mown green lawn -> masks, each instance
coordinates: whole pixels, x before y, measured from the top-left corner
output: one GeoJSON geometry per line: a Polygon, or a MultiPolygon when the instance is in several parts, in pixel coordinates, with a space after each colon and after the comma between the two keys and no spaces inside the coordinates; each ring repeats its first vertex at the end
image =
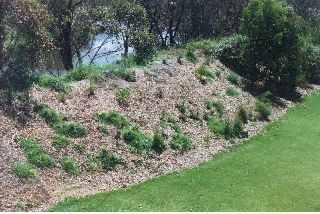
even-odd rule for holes
{"type": "Polygon", "coordinates": [[[304,103],[292,109],[280,120],[268,126],[264,133],[253,138],[229,152],[225,152],[219,155],[212,160],[194,169],[188,170],[154,179],[127,189],[103,193],[79,199],[67,199],[49,210],[54,211],[320,211],[320,92],[307,98],[304,103]]]}

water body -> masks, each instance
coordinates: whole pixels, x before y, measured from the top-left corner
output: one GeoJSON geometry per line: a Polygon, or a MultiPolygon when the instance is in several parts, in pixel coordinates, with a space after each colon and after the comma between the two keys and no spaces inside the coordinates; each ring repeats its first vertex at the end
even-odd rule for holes
{"type": "MultiPolygon", "coordinates": [[[[113,37],[109,37],[108,35],[104,34],[98,34],[89,42],[88,47],[84,49],[81,53],[81,55],[83,58],[83,64],[88,65],[88,64],[101,65],[105,65],[114,63],[122,59],[123,51],[124,53],[123,46],[123,40],[121,36],[113,37]],[[96,58],[92,61],[93,58],[96,54],[101,57],[96,58]],[[92,45],[90,44],[93,44],[91,48],[88,48],[92,45]],[[110,53],[106,55],[105,54],[105,53],[110,53]]],[[[78,60],[75,56],[74,60],[74,64],[76,65],[78,64],[78,60]]],[[[133,52],[133,48],[129,47],[129,54],[133,52]]]]}

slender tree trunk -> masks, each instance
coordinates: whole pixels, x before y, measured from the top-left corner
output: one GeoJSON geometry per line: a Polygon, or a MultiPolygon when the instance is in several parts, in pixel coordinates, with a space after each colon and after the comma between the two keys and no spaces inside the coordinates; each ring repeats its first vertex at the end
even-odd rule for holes
{"type": "Polygon", "coordinates": [[[4,31],[4,15],[5,11],[4,10],[5,3],[4,1],[6,0],[0,0],[0,71],[3,67],[4,63],[4,42],[5,38],[4,31]]]}
{"type": "Polygon", "coordinates": [[[129,52],[129,40],[128,35],[125,35],[123,39],[124,39],[124,57],[127,57],[129,52]]]}

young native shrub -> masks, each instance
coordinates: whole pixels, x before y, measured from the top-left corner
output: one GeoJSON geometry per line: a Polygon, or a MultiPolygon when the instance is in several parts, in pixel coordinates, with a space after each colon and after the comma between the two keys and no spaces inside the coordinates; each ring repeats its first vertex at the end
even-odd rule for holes
{"type": "Polygon", "coordinates": [[[74,145],[74,147],[75,151],[79,153],[80,154],[84,154],[86,150],[86,146],[83,144],[78,144],[74,145]]]}
{"type": "Polygon", "coordinates": [[[62,103],[66,103],[67,98],[66,93],[59,93],[58,96],[58,101],[62,103]]]}
{"type": "Polygon", "coordinates": [[[192,147],[192,142],[185,134],[178,132],[173,135],[171,144],[171,148],[175,150],[179,150],[183,152],[185,152],[191,149],[192,147]]]}
{"type": "Polygon", "coordinates": [[[240,94],[240,92],[234,88],[230,87],[229,86],[226,90],[226,94],[229,96],[234,97],[238,97],[240,94]]]}
{"type": "Polygon", "coordinates": [[[185,101],[184,100],[180,100],[177,105],[178,106],[176,106],[179,111],[181,114],[185,114],[187,111],[187,109],[185,105],[185,101]]]}
{"type": "Polygon", "coordinates": [[[233,124],[233,136],[235,137],[239,137],[241,133],[242,133],[244,128],[243,125],[243,121],[238,117],[236,117],[233,124]]]}
{"type": "Polygon", "coordinates": [[[65,80],[68,81],[80,81],[88,78],[90,73],[92,72],[94,68],[91,66],[85,66],[81,65],[83,66],[79,66],[68,72],[64,77],[65,80]]]}
{"type": "Polygon", "coordinates": [[[68,92],[71,88],[71,86],[60,78],[55,77],[51,77],[47,75],[43,75],[39,76],[35,76],[33,79],[33,82],[41,87],[50,89],[50,90],[58,92],[64,93],[68,92]]]}
{"type": "Polygon", "coordinates": [[[198,57],[194,49],[188,49],[186,53],[186,56],[185,56],[188,61],[194,63],[196,63],[198,61],[198,57]]]}
{"type": "Polygon", "coordinates": [[[101,125],[103,126],[99,126],[99,128],[98,128],[100,133],[107,135],[109,134],[109,130],[107,126],[105,125],[101,125]]]}
{"type": "Polygon", "coordinates": [[[124,142],[134,149],[135,152],[140,153],[147,152],[151,150],[152,144],[152,138],[136,128],[127,128],[122,131],[122,135],[124,142]]]}
{"type": "Polygon", "coordinates": [[[62,168],[67,174],[72,175],[77,175],[81,172],[80,171],[79,167],[74,159],[70,157],[63,157],[61,160],[61,166],[62,168]]]}
{"type": "Polygon", "coordinates": [[[102,166],[105,170],[113,170],[115,169],[117,165],[121,164],[121,159],[115,154],[106,149],[102,149],[99,154],[98,158],[102,166]]]}
{"type": "Polygon", "coordinates": [[[87,162],[86,165],[87,171],[92,172],[96,171],[96,170],[98,166],[99,157],[93,156],[95,155],[91,155],[87,158],[87,162]]]}
{"type": "Polygon", "coordinates": [[[103,113],[97,115],[97,118],[100,122],[113,125],[119,129],[122,129],[129,126],[130,125],[126,118],[121,114],[118,112],[114,111],[111,111],[103,113]]]}
{"type": "Polygon", "coordinates": [[[95,95],[98,88],[98,85],[94,83],[90,83],[90,86],[88,88],[88,95],[90,96],[94,96],[95,95]]]}
{"type": "Polygon", "coordinates": [[[14,166],[14,172],[18,177],[23,178],[31,178],[35,179],[37,177],[37,173],[36,169],[34,169],[32,165],[28,163],[16,163],[14,166]]]}
{"type": "Polygon", "coordinates": [[[55,110],[48,107],[40,107],[38,113],[45,121],[51,125],[59,123],[61,123],[63,120],[60,114],[55,110]]]}
{"type": "Polygon", "coordinates": [[[41,145],[37,143],[38,142],[33,139],[29,138],[24,138],[20,139],[20,145],[26,155],[29,162],[33,165],[44,168],[49,167],[53,167],[54,165],[54,161],[52,157],[45,153],[41,145]]]}
{"type": "Polygon", "coordinates": [[[273,0],[253,0],[249,2],[248,7],[244,10],[240,28],[240,33],[241,33],[248,38],[248,42],[247,53],[245,57],[247,64],[254,66],[258,72],[258,76],[259,80],[264,80],[268,85],[279,89],[286,90],[291,89],[297,85],[297,78],[301,72],[302,61],[301,50],[301,36],[303,20],[295,13],[294,9],[283,1],[273,0]]]}
{"type": "Polygon", "coordinates": [[[211,83],[213,81],[214,77],[214,73],[207,68],[207,67],[203,65],[199,67],[196,71],[196,72],[198,76],[198,77],[203,84],[211,83]]]}
{"type": "Polygon", "coordinates": [[[159,99],[163,99],[164,97],[164,89],[160,87],[158,89],[157,87],[156,95],[159,99]]]}
{"type": "Polygon", "coordinates": [[[200,113],[197,111],[192,109],[191,108],[189,117],[192,119],[197,121],[201,119],[200,113]]]}
{"type": "Polygon", "coordinates": [[[237,117],[243,124],[247,124],[249,120],[249,115],[246,109],[242,106],[241,105],[237,111],[236,115],[236,119],[237,117]]]}
{"type": "Polygon", "coordinates": [[[224,122],[220,120],[213,117],[209,117],[207,121],[207,125],[208,125],[210,131],[214,134],[220,136],[224,134],[224,130],[225,126],[224,122]]]}
{"type": "Polygon", "coordinates": [[[164,140],[161,135],[154,135],[153,139],[152,146],[151,145],[152,150],[159,154],[163,153],[167,148],[166,144],[165,144],[164,140]]]}
{"type": "Polygon", "coordinates": [[[255,108],[258,114],[259,114],[259,118],[262,120],[268,120],[269,117],[272,113],[272,106],[268,103],[263,102],[258,100],[257,102],[256,100],[255,108]]]}
{"type": "Polygon", "coordinates": [[[125,67],[121,66],[118,66],[114,67],[111,71],[111,75],[115,76],[124,80],[128,82],[136,82],[136,75],[135,71],[132,71],[125,67]]]}
{"type": "Polygon", "coordinates": [[[128,106],[131,98],[131,93],[129,89],[125,89],[122,88],[118,89],[117,88],[116,95],[116,101],[117,101],[119,105],[124,106],[128,106]]]}
{"type": "Polygon", "coordinates": [[[223,132],[223,136],[226,137],[224,138],[228,140],[233,138],[235,133],[231,121],[228,119],[226,119],[224,123],[223,132]]]}
{"type": "Polygon", "coordinates": [[[66,148],[69,144],[69,139],[67,137],[60,135],[55,135],[53,141],[52,140],[52,145],[56,148],[60,149],[62,148],[66,148]]]}
{"type": "Polygon", "coordinates": [[[62,123],[58,123],[54,125],[54,129],[60,134],[64,135],[71,138],[82,138],[86,136],[87,134],[87,129],[81,125],[76,123],[70,123],[72,122],[67,123],[66,122],[62,123]]]}
{"type": "Polygon", "coordinates": [[[241,84],[241,80],[239,76],[235,73],[231,72],[233,73],[231,73],[227,76],[227,80],[231,83],[235,85],[240,86],[241,84]]]}
{"type": "Polygon", "coordinates": [[[213,109],[218,113],[220,117],[223,116],[225,108],[222,102],[220,101],[206,101],[205,104],[207,109],[209,110],[213,110],[213,109]]]}

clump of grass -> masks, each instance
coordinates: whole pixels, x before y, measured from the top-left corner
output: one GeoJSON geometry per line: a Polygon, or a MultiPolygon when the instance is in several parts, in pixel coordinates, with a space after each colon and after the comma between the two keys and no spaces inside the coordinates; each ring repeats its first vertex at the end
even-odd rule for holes
{"type": "Polygon", "coordinates": [[[192,142],[185,134],[181,133],[178,132],[173,135],[171,144],[171,148],[175,150],[179,150],[183,152],[185,152],[191,149],[192,147],[192,142]]]}
{"type": "Polygon", "coordinates": [[[91,172],[96,171],[96,170],[98,166],[98,158],[96,156],[92,155],[90,155],[87,160],[86,165],[86,167],[87,171],[91,172]]]}
{"type": "Polygon", "coordinates": [[[130,70],[127,68],[120,65],[118,66],[116,66],[111,69],[111,75],[115,76],[124,80],[128,82],[136,82],[136,74],[135,72],[130,70]]]}
{"type": "Polygon", "coordinates": [[[53,141],[52,140],[52,145],[56,148],[60,149],[62,148],[66,148],[69,144],[69,139],[67,137],[60,135],[55,135],[53,141]]]}
{"type": "Polygon", "coordinates": [[[177,119],[168,113],[166,112],[164,112],[160,121],[160,126],[164,128],[164,127],[168,127],[168,126],[176,132],[182,132],[182,128],[179,125],[177,119]]]}
{"type": "Polygon", "coordinates": [[[197,121],[201,119],[200,113],[199,112],[192,109],[191,108],[189,117],[192,119],[197,121]]]}
{"type": "Polygon", "coordinates": [[[152,146],[151,145],[152,150],[159,154],[163,153],[167,148],[167,147],[162,136],[157,134],[158,135],[154,135],[153,139],[152,146]]]}
{"type": "Polygon", "coordinates": [[[115,169],[117,165],[121,164],[121,159],[115,154],[106,149],[102,149],[99,154],[98,159],[100,162],[103,168],[107,170],[113,170],[115,169]]]}
{"type": "Polygon", "coordinates": [[[164,92],[163,88],[159,87],[158,86],[156,93],[156,95],[159,99],[163,99],[164,97],[164,92]]]}
{"type": "Polygon", "coordinates": [[[249,115],[246,109],[242,106],[241,105],[237,111],[236,115],[236,119],[237,118],[244,124],[248,123],[249,119],[249,115]]]}
{"type": "Polygon", "coordinates": [[[240,92],[234,88],[232,87],[228,87],[226,90],[226,94],[231,97],[238,97],[240,94],[240,92]]]}
{"type": "Polygon", "coordinates": [[[87,90],[88,90],[88,95],[90,96],[94,96],[95,95],[98,88],[98,85],[94,83],[90,83],[90,85],[87,90]]]}
{"type": "Polygon", "coordinates": [[[72,123],[70,122],[68,123],[64,122],[62,123],[58,123],[54,125],[54,129],[60,134],[67,136],[71,138],[81,138],[86,136],[87,134],[87,129],[81,125],[76,123],[72,123]]]}
{"type": "Polygon", "coordinates": [[[227,76],[227,80],[231,83],[235,85],[240,86],[241,84],[241,79],[238,74],[231,72],[233,73],[231,73],[227,76]]]}
{"type": "Polygon", "coordinates": [[[116,90],[116,100],[120,106],[128,106],[131,98],[131,93],[129,89],[128,89],[121,88],[116,90]]]}
{"type": "Polygon", "coordinates": [[[86,148],[84,144],[78,144],[74,145],[74,147],[75,151],[79,153],[80,154],[84,154],[86,150],[86,148]]]}
{"type": "Polygon", "coordinates": [[[105,125],[103,125],[98,128],[100,133],[107,135],[109,134],[109,130],[107,126],[105,125]]]}
{"type": "Polygon", "coordinates": [[[222,102],[220,101],[206,101],[205,104],[207,109],[210,110],[215,110],[221,118],[223,116],[225,108],[222,102]]]}
{"type": "Polygon", "coordinates": [[[198,57],[194,49],[188,49],[185,56],[187,60],[193,63],[196,63],[198,61],[198,57]]]}
{"type": "Polygon", "coordinates": [[[119,112],[113,111],[108,111],[110,112],[105,112],[97,115],[97,118],[100,122],[113,125],[119,129],[122,129],[129,126],[130,125],[126,118],[121,114],[119,112]]]}
{"type": "Polygon", "coordinates": [[[134,151],[138,153],[142,153],[150,151],[152,146],[152,138],[141,131],[138,128],[132,127],[128,128],[127,128],[122,131],[122,135],[124,142],[130,146],[134,151]]]}
{"type": "Polygon", "coordinates": [[[240,117],[236,117],[233,124],[233,136],[235,137],[239,137],[243,130],[244,129],[243,124],[244,124],[241,118],[240,117]]]}
{"type": "Polygon", "coordinates": [[[178,54],[177,61],[180,65],[183,65],[183,56],[181,53],[179,56],[178,54]]]}
{"type": "Polygon", "coordinates": [[[58,96],[58,101],[62,103],[66,103],[67,98],[66,93],[59,93],[58,96]]]}
{"type": "Polygon", "coordinates": [[[71,88],[71,86],[61,78],[48,76],[49,75],[42,75],[34,77],[33,82],[41,87],[46,88],[47,88],[53,91],[65,93],[69,91],[71,88]]]}
{"type": "Polygon", "coordinates": [[[255,105],[255,109],[258,114],[259,114],[259,118],[262,120],[268,120],[269,117],[272,113],[272,106],[268,103],[263,102],[258,100],[259,101],[256,101],[255,105]]]}
{"type": "Polygon", "coordinates": [[[214,76],[215,77],[213,72],[208,69],[205,65],[201,65],[196,71],[197,74],[200,81],[204,84],[210,83],[214,80],[214,76]]]}
{"type": "Polygon", "coordinates": [[[225,125],[223,121],[218,119],[214,117],[209,117],[207,121],[207,125],[208,125],[210,131],[214,134],[220,136],[222,136],[224,132],[225,125]]]}
{"type": "Polygon", "coordinates": [[[61,160],[61,166],[62,168],[67,174],[72,175],[77,175],[81,172],[80,171],[79,167],[74,159],[70,157],[63,157],[61,160]]]}
{"type": "Polygon", "coordinates": [[[216,70],[215,75],[219,78],[221,78],[222,74],[222,71],[220,70],[216,70]]]}
{"type": "Polygon", "coordinates": [[[26,155],[29,162],[33,165],[44,168],[49,167],[53,167],[54,165],[54,161],[52,157],[47,154],[46,154],[41,145],[37,143],[37,141],[31,138],[21,138],[20,141],[20,146],[23,150],[26,155]]]}
{"type": "Polygon", "coordinates": [[[60,123],[64,120],[63,119],[59,113],[55,110],[48,107],[41,107],[38,112],[38,113],[45,121],[51,125],[55,124],[60,123]]]}
{"type": "Polygon", "coordinates": [[[52,126],[59,134],[69,136],[67,137],[75,138],[79,138],[87,136],[87,132],[86,128],[79,124],[69,122],[65,122],[63,117],[55,110],[48,107],[45,107],[41,106],[36,108],[36,110],[41,117],[46,120],[46,122],[52,126]]]}
{"type": "Polygon", "coordinates": [[[31,178],[35,179],[37,176],[37,172],[31,164],[22,162],[21,162],[14,164],[14,173],[20,178],[31,178]]]}
{"type": "Polygon", "coordinates": [[[176,106],[179,111],[181,114],[185,114],[187,111],[186,104],[185,106],[185,101],[184,100],[180,100],[176,106]]]}

